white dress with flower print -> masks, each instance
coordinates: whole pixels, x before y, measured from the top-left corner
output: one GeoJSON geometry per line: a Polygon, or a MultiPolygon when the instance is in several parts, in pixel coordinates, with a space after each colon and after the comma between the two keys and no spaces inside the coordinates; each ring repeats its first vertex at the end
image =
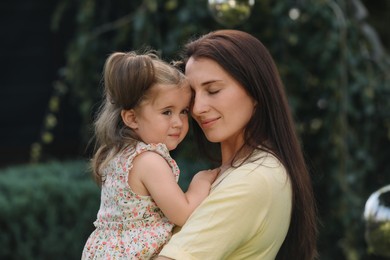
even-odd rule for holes
{"type": "Polygon", "coordinates": [[[158,254],[164,244],[169,240],[174,225],[165,217],[152,198],[149,196],[138,195],[132,191],[128,183],[128,175],[129,171],[132,167],[132,162],[135,157],[141,153],[147,151],[152,151],[161,155],[169,163],[177,182],[178,180],[180,171],[176,163],[171,157],[168,150],[164,144],[147,144],[139,142],[135,148],[127,148],[112,159],[102,172],[105,179],[101,191],[101,202],[99,211],[97,215],[97,219],[94,223],[96,228],[89,237],[84,247],[82,254],[82,260],[97,259],[150,259],[158,254]]]}

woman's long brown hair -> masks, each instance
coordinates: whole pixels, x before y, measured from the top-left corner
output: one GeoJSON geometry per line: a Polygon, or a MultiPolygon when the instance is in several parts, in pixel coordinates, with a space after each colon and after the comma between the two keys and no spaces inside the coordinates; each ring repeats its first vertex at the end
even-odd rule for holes
{"type": "MultiPolygon", "coordinates": [[[[317,214],[311,181],[298,138],[282,81],[274,61],[266,47],[255,37],[245,32],[234,30],[219,30],[205,35],[186,44],[183,54],[184,63],[190,58],[209,58],[215,61],[228,73],[239,82],[258,103],[254,114],[245,129],[244,146],[256,149],[263,147],[274,154],[284,165],[291,180],[293,196],[292,203],[291,221],[287,235],[279,251],[276,259],[284,259],[311,260],[317,258],[317,214]]],[[[194,123],[194,134],[204,152],[210,151],[208,142],[200,128],[194,123]]]]}

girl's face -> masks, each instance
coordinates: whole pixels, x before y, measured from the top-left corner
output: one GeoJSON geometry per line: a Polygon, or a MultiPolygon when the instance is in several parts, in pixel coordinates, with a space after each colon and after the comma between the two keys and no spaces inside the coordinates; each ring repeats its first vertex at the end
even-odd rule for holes
{"type": "Polygon", "coordinates": [[[139,107],[135,111],[135,123],[132,127],[144,143],[163,143],[167,146],[168,150],[172,150],[176,148],[179,143],[184,139],[189,129],[188,120],[189,107],[191,98],[191,91],[188,85],[180,87],[174,85],[170,86],[164,85],[156,85],[151,91],[151,96],[141,103],[139,107]]]}
{"type": "Polygon", "coordinates": [[[194,97],[192,109],[192,115],[202,129],[207,139],[212,142],[220,142],[223,144],[230,144],[237,148],[244,143],[243,134],[245,129],[253,114],[256,103],[252,97],[248,95],[245,89],[218,64],[213,60],[206,58],[200,58],[194,59],[191,57],[187,63],[185,71],[193,91],[194,97]]]}

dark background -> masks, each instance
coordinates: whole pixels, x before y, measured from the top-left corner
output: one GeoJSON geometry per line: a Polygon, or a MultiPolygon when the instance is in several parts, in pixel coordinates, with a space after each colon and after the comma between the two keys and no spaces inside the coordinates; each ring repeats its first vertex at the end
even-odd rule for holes
{"type": "MultiPolygon", "coordinates": [[[[63,24],[60,31],[54,32],[50,27],[53,11],[59,1],[37,0],[3,0],[0,4],[1,37],[0,44],[0,87],[1,91],[0,100],[0,167],[21,163],[29,162],[31,144],[39,140],[49,98],[53,91],[53,82],[57,80],[59,76],[58,70],[64,66],[66,48],[73,34],[73,24],[63,24]]],[[[58,116],[58,124],[54,130],[55,138],[52,144],[45,147],[46,153],[56,158],[64,159],[84,155],[85,147],[81,147],[79,128],[81,120],[75,105],[65,96],[62,100],[61,109],[58,116]]],[[[378,32],[384,46],[390,50],[390,1],[386,0],[363,1],[369,13],[367,20],[378,32]]],[[[72,12],[66,14],[71,16],[72,12]]]]}
{"type": "MultiPolygon", "coordinates": [[[[48,101],[53,91],[53,83],[58,77],[58,70],[64,65],[66,48],[72,34],[72,25],[70,24],[62,29],[61,32],[53,32],[50,27],[53,11],[58,1],[5,0],[0,3],[1,30],[0,51],[0,73],[1,77],[0,84],[1,91],[0,102],[0,166],[29,162],[31,144],[39,140],[48,101]]],[[[55,143],[47,147],[52,155],[60,158],[73,157],[81,153],[79,145],[79,128],[80,120],[74,107],[65,96],[60,112],[58,125],[55,130],[56,134],[55,143]]]]}

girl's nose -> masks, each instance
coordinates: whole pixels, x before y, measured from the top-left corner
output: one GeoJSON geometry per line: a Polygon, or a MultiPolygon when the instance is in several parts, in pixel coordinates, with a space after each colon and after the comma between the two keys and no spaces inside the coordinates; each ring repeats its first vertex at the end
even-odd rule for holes
{"type": "Polygon", "coordinates": [[[183,119],[179,116],[181,115],[178,115],[174,117],[173,122],[173,126],[177,128],[178,127],[182,127],[183,125],[183,121],[182,121],[183,119]]]}

